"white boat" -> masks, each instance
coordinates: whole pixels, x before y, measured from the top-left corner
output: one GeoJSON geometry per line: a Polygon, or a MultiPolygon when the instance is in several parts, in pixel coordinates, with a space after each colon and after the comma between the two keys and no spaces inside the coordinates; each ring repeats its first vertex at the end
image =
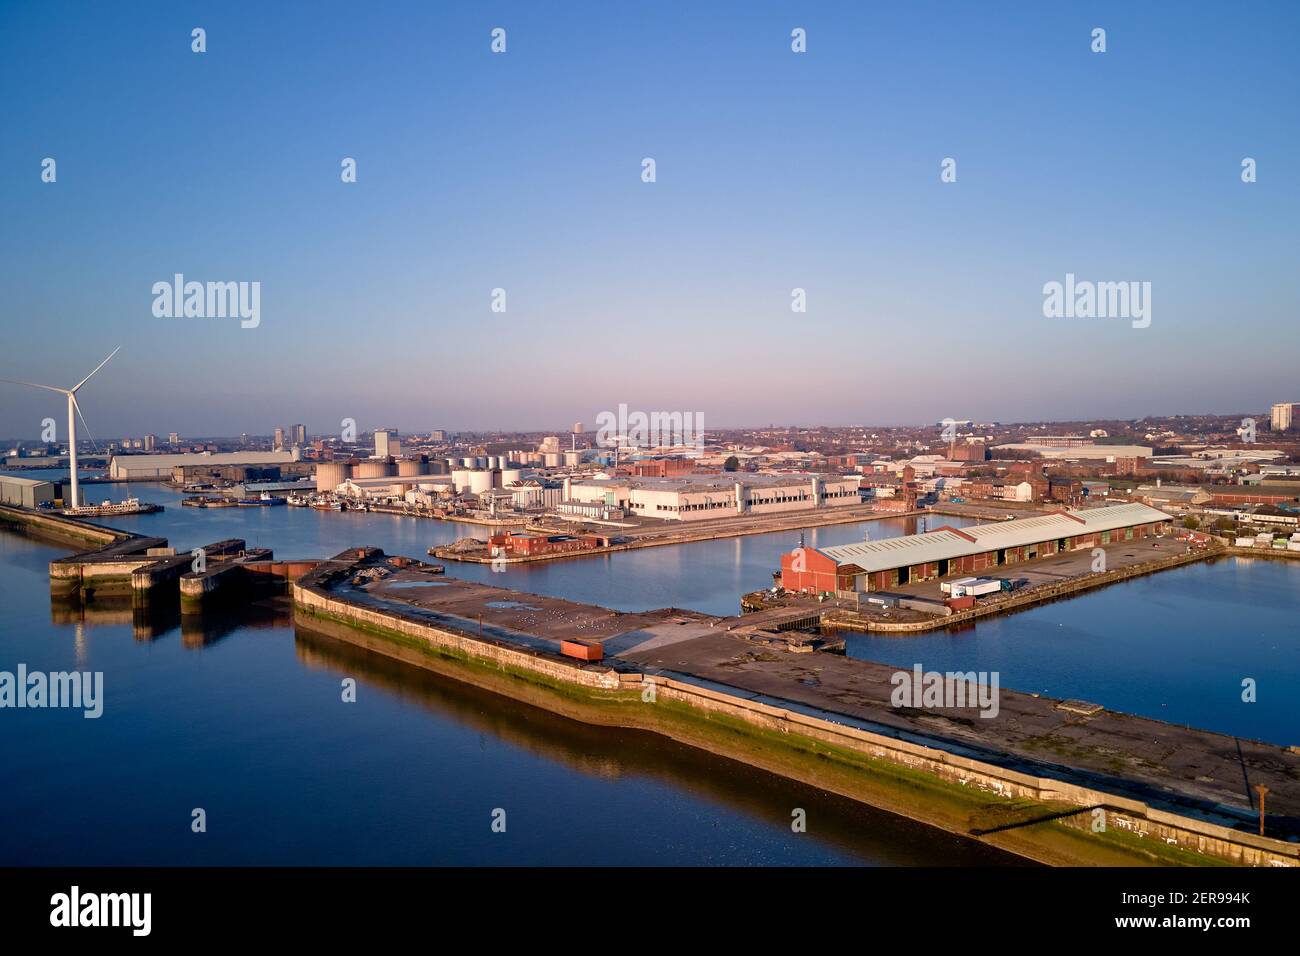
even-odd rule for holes
{"type": "Polygon", "coordinates": [[[162,506],[150,503],[142,503],[138,498],[130,497],[121,502],[114,502],[106,500],[99,505],[88,505],[63,509],[63,515],[83,517],[100,517],[152,513],[164,510],[162,506]]]}

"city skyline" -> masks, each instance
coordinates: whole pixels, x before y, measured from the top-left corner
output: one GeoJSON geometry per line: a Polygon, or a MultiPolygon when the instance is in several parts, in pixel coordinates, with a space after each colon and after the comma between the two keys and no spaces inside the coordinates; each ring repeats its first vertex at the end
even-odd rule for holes
{"type": "MultiPolygon", "coordinates": [[[[1134,423],[1181,418],[1229,418],[1254,414],[1260,426],[1269,421],[1269,406],[1262,410],[1214,411],[1187,411],[1166,415],[1148,415],[1124,418],[1096,416],[1089,418],[1051,419],[1006,419],[978,418],[954,419],[964,431],[985,426],[1020,427],[1068,425],[1090,425],[1115,422],[1134,423]]],[[[283,428],[287,436],[289,426],[272,426],[255,429],[202,432],[168,428],[154,429],[128,428],[107,434],[78,438],[82,445],[92,440],[105,445],[127,439],[141,441],[151,436],[161,445],[168,444],[168,434],[175,433],[179,442],[203,440],[231,440],[241,437],[273,440],[278,429],[283,428]]],[[[503,426],[470,428],[444,424],[396,427],[390,425],[358,426],[357,434],[372,441],[375,432],[392,431],[404,437],[422,438],[436,431],[445,431],[449,441],[462,436],[509,435],[572,434],[570,427],[545,426],[529,428],[503,426]]],[[[942,421],[898,421],[890,422],[861,420],[840,422],[792,421],[721,423],[704,428],[704,433],[792,429],[918,429],[942,427],[942,421]]],[[[325,430],[306,425],[307,440],[338,437],[339,429],[325,430]]],[[[34,435],[0,435],[0,440],[41,443],[34,435]]],[[[58,439],[53,444],[65,444],[65,439],[58,439]]]]}
{"type": "MultiPolygon", "coordinates": [[[[336,5],[305,21],[290,11],[178,11],[14,10],[0,44],[7,113],[0,195],[9,225],[0,241],[7,323],[30,331],[3,363],[5,376],[50,381],[121,342],[115,373],[88,396],[91,435],[174,430],[212,434],[269,429],[267,411],[318,432],[345,417],[405,429],[542,429],[624,404],[699,411],[708,423],[1108,419],[1266,408],[1293,392],[1291,360],[1300,344],[1289,258],[1300,201],[1284,163],[1298,143],[1292,116],[1300,86],[1284,50],[1300,13],[1280,3],[1233,22],[1204,10],[1044,9],[863,11],[846,4],[798,12],[767,5],[646,13],[579,5],[558,16],[507,3],[485,11],[391,6],[357,24],[336,5]],[[178,274],[194,281],[260,283],[260,320],[156,317],[154,286],[178,274]],[[1150,283],[1150,321],[1044,317],[1044,285],[1067,280],[1150,283]],[[201,19],[208,49],[192,53],[189,32],[201,19]],[[507,53],[489,51],[494,27],[508,29],[507,53]],[[792,53],[790,31],[807,30],[807,53],[792,53]],[[1094,27],[1107,29],[1106,53],[1089,49],[1094,27]],[[343,159],[356,159],[357,183],[340,181],[343,159]],[[1258,162],[1258,181],[1241,181],[1245,157],[1258,162]],[[42,182],[43,159],[57,160],[57,181],[42,182]],[[507,311],[492,312],[493,289],[507,290],[507,311]],[[956,182],[940,181],[944,159],[956,159],[956,182]],[[794,289],[805,290],[807,312],[790,311],[794,289]],[[641,181],[645,157],[656,159],[656,182],[641,181]]],[[[33,434],[51,403],[5,390],[0,433],[33,434]]]]}

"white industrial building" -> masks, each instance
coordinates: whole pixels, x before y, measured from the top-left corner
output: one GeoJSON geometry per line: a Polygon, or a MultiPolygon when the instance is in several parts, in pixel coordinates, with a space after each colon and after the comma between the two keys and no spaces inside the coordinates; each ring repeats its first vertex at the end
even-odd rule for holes
{"type": "Polygon", "coordinates": [[[35,508],[42,503],[53,503],[59,494],[58,486],[54,482],[4,475],[0,475],[0,503],[29,508],[35,508]]]}
{"type": "Polygon", "coordinates": [[[373,500],[404,499],[409,491],[415,490],[433,496],[449,497],[454,493],[451,477],[435,475],[396,476],[385,476],[348,478],[331,489],[336,495],[359,500],[373,500]]]}
{"type": "Polygon", "coordinates": [[[258,466],[286,464],[300,460],[300,448],[290,450],[265,452],[197,453],[113,456],[110,462],[110,477],[114,480],[124,481],[135,480],[166,480],[171,478],[173,468],[179,466],[258,466]]]}
{"type": "Polygon", "coordinates": [[[764,476],[747,474],[743,476],[697,476],[569,481],[565,502],[597,503],[637,516],[684,521],[741,515],[760,515],[861,504],[858,477],[798,474],[764,476]]]}

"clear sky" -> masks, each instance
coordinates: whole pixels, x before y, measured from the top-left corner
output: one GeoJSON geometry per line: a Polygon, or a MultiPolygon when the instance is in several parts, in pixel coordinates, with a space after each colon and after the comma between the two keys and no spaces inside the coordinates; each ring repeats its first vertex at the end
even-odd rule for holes
{"type": "MultiPolygon", "coordinates": [[[[118,343],[124,350],[82,394],[93,435],[262,433],[299,420],[317,433],[353,416],[362,428],[558,428],[618,407],[702,412],[706,424],[925,422],[944,418],[1017,420],[1253,410],[1300,397],[1297,269],[1300,3],[1269,3],[360,3],[0,3],[0,376],[72,385],[118,343]],[[180,273],[193,280],[261,282],[261,326],[242,330],[235,319],[155,318],[152,285],[180,273]],[[1069,273],[1096,281],[1150,281],[1153,320],[1044,318],[1042,286],[1069,273]],[[358,183],[340,182],[342,158],[357,159],[358,183]],[[492,28],[507,29],[507,53],[490,53],[492,28]],[[792,28],[806,28],[808,53],[790,51],[792,28]],[[807,289],[808,312],[791,313],[792,288],[807,289]],[[191,52],[191,29],[207,29],[207,53],[191,52]],[[1242,158],[1257,160],[1258,182],[1241,182],[1242,158]],[[957,182],[939,181],[944,157],[957,160],[957,182]],[[1090,51],[1092,28],[1106,28],[1106,53],[1090,51]],[[41,182],[43,158],[57,159],[57,182],[41,182]],[[656,159],[657,182],[641,182],[642,158],[656,159]],[[507,290],[507,312],[489,310],[496,287],[507,290]]],[[[0,435],[35,436],[45,414],[62,419],[59,397],[0,385],[0,435]]]]}

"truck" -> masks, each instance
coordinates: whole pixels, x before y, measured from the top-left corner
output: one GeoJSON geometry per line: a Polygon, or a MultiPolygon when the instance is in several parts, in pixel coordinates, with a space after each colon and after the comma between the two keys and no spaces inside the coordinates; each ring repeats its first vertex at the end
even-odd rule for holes
{"type": "Polygon", "coordinates": [[[1010,582],[999,579],[988,579],[969,577],[939,584],[941,590],[952,598],[970,597],[976,597],[1011,589],[1010,582]]]}

